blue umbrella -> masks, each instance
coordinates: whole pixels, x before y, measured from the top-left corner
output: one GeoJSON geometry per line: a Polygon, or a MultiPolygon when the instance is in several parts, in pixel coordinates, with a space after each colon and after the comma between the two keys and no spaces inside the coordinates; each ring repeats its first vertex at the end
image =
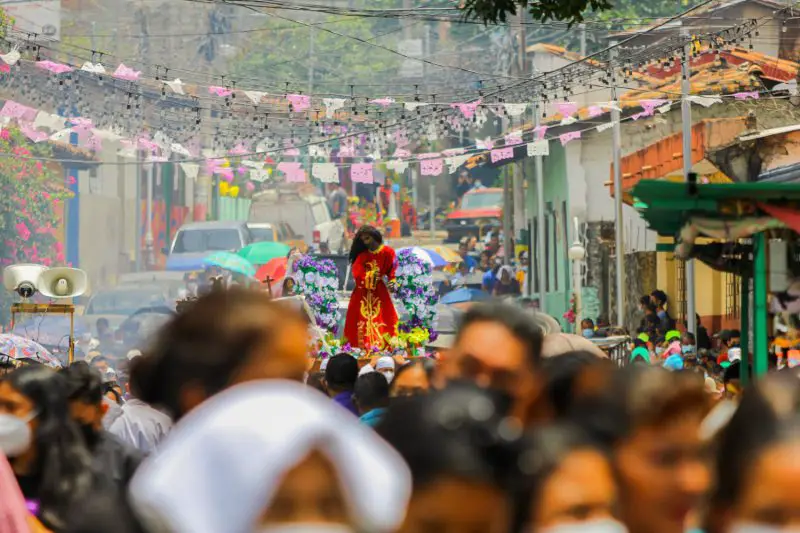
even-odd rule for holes
{"type": "Polygon", "coordinates": [[[463,287],[455,290],[443,296],[440,300],[440,304],[455,304],[471,302],[476,302],[486,300],[491,296],[481,290],[463,287]]]}
{"type": "Polygon", "coordinates": [[[408,250],[422,260],[431,264],[435,268],[443,267],[449,264],[440,254],[433,250],[416,246],[412,247],[402,248],[398,251],[408,250]]]}

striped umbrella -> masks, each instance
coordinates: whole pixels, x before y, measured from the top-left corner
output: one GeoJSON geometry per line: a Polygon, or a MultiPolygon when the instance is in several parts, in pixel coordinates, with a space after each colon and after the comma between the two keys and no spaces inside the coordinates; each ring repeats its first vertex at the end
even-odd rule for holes
{"type": "Polygon", "coordinates": [[[441,255],[434,251],[435,250],[419,247],[409,247],[400,249],[400,251],[405,250],[409,250],[420,259],[429,263],[435,268],[443,267],[447,265],[448,263],[441,255]]]}

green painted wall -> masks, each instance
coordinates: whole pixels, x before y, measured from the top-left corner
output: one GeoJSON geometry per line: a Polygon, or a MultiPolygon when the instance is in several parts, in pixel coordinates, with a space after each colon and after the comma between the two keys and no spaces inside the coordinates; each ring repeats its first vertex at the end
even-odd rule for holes
{"type": "Polygon", "coordinates": [[[251,199],[242,198],[220,197],[218,199],[219,213],[218,220],[223,221],[247,221],[251,202],[251,199]]]}
{"type": "MultiPolygon", "coordinates": [[[[547,274],[547,281],[545,301],[548,314],[560,321],[564,330],[568,331],[568,326],[562,316],[568,309],[571,292],[571,271],[567,253],[571,240],[570,231],[571,223],[569,215],[569,192],[567,178],[566,152],[559,142],[550,142],[550,155],[543,158],[544,184],[544,197],[546,213],[545,231],[547,236],[545,240],[547,252],[545,267],[547,274]]],[[[535,217],[537,213],[536,189],[534,179],[534,158],[525,158],[525,175],[530,177],[526,199],[529,216],[535,217]]]]}

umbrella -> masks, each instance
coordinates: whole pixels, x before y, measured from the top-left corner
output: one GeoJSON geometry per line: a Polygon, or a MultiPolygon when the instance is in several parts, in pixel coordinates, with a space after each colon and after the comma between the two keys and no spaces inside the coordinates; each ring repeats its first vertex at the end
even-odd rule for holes
{"type": "Polygon", "coordinates": [[[452,263],[454,264],[462,262],[463,258],[454,250],[450,248],[443,246],[434,246],[430,249],[442,256],[448,263],[452,263]]]}
{"type": "Polygon", "coordinates": [[[480,290],[467,288],[459,288],[445,295],[440,299],[440,303],[449,305],[481,301],[489,299],[490,295],[480,290]]]}
{"type": "Polygon", "coordinates": [[[279,242],[258,242],[249,245],[238,251],[237,255],[246,259],[254,265],[264,265],[276,258],[281,257],[287,257],[290,251],[290,247],[286,244],[279,242]]]}
{"type": "MultiPolygon", "coordinates": [[[[27,338],[46,346],[67,348],[69,344],[70,326],[70,319],[68,316],[46,315],[36,316],[16,324],[11,332],[16,335],[27,338]]],[[[74,319],[74,337],[78,338],[85,333],[90,333],[90,328],[84,320],[76,316],[74,319]]]]}
{"type": "Polygon", "coordinates": [[[286,275],[288,264],[288,257],[276,257],[259,268],[255,276],[259,281],[266,281],[267,277],[275,281],[279,280],[285,277],[286,275]]]}
{"type": "Polygon", "coordinates": [[[453,285],[458,286],[466,286],[468,287],[473,286],[479,289],[483,284],[483,280],[484,272],[476,271],[477,272],[472,272],[461,278],[453,285]]]}
{"type": "Polygon", "coordinates": [[[61,363],[51,353],[38,343],[27,338],[12,334],[0,334],[0,355],[16,361],[30,360],[39,362],[54,367],[61,367],[61,363]]]}
{"type": "Polygon", "coordinates": [[[545,335],[541,353],[542,358],[555,357],[574,351],[585,351],[593,354],[600,358],[609,358],[606,353],[591,341],[583,337],[577,335],[564,333],[553,333],[545,335]]]}
{"type": "Polygon", "coordinates": [[[229,252],[221,251],[207,256],[202,262],[207,266],[215,266],[231,272],[241,274],[248,277],[254,277],[256,272],[254,265],[246,259],[238,255],[229,252]]]}
{"type": "Polygon", "coordinates": [[[435,268],[446,266],[448,263],[441,255],[430,249],[418,247],[401,248],[399,251],[409,250],[420,259],[429,263],[435,268]]]}

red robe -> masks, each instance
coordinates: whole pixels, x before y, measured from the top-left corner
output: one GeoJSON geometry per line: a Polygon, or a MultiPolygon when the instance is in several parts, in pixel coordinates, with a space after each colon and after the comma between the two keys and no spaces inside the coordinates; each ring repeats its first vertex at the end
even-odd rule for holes
{"type": "Polygon", "coordinates": [[[361,253],[352,264],[352,273],[356,285],[350,299],[345,324],[344,339],[353,346],[365,349],[375,347],[382,349],[387,345],[384,337],[387,333],[390,337],[396,335],[398,318],[387,286],[383,279],[394,280],[396,267],[396,254],[392,248],[383,245],[375,252],[366,251],[361,253]]]}

